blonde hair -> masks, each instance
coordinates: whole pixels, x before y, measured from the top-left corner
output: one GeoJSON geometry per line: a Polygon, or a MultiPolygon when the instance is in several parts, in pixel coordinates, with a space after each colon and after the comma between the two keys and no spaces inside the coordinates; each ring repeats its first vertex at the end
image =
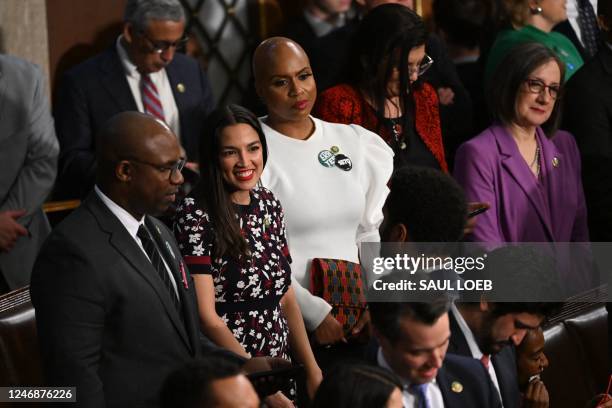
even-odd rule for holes
{"type": "Polygon", "coordinates": [[[518,28],[522,27],[526,25],[531,13],[529,5],[529,0],[504,0],[504,5],[510,18],[511,22],[514,27],[518,28]]]}

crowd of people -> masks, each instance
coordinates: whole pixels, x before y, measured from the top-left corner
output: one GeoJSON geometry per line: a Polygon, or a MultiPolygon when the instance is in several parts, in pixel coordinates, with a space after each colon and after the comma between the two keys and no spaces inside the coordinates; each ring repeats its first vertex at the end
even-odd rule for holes
{"type": "MultiPolygon", "coordinates": [[[[65,72],[51,111],[40,71],[28,62],[0,54],[0,115],[6,147],[0,154],[6,170],[0,176],[0,287],[3,293],[29,284],[45,375],[49,386],[76,386],[76,406],[87,407],[391,407],[549,407],[549,393],[540,375],[548,366],[542,327],[562,307],[562,296],[599,285],[590,268],[573,268],[569,257],[554,261],[526,247],[504,247],[504,243],[582,243],[611,240],[612,154],[612,2],[549,0],[433,0],[435,31],[429,32],[411,0],[309,0],[283,35],[262,40],[252,54],[253,88],[267,113],[260,117],[238,103],[215,107],[208,78],[196,60],[177,51],[186,43],[186,14],[179,0],[127,0],[122,33],[107,51],[65,72]],[[483,277],[525,296],[506,302],[497,290],[478,292],[478,301],[437,289],[425,299],[412,299],[408,293],[371,302],[364,249],[376,243],[400,243],[434,256],[449,256],[452,244],[475,242],[487,255],[483,277]],[[80,206],[51,230],[41,208],[55,184],[54,197],[82,199],[80,206]],[[198,175],[192,189],[184,187],[185,172],[198,175]]],[[[403,277],[396,269],[382,279],[396,285],[403,277]]],[[[612,407],[612,397],[600,396],[598,407],[612,407]]],[[[423,268],[416,276],[435,276],[442,271],[423,268]]]]}

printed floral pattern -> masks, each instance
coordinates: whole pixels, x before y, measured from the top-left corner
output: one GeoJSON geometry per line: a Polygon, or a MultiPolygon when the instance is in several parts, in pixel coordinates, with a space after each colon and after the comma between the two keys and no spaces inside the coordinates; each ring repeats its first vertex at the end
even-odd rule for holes
{"type": "Polygon", "coordinates": [[[192,274],[204,273],[212,275],[215,288],[216,311],[240,343],[253,356],[271,356],[289,359],[288,346],[288,326],[280,305],[280,300],[287,290],[291,282],[290,269],[290,257],[286,240],[283,212],[280,203],[268,189],[256,188],[250,192],[251,202],[248,206],[236,205],[236,216],[243,235],[247,240],[251,256],[241,258],[237,260],[229,256],[213,259],[214,237],[214,227],[207,213],[201,209],[194,197],[186,197],[178,208],[174,225],[174,229],[181,251],[192,274]]]}

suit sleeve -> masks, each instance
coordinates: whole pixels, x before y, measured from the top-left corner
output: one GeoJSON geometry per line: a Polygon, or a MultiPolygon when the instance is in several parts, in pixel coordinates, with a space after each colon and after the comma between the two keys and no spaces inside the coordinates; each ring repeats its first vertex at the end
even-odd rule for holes
{"type": "Polygon", "coordinates": [[[102,382],[98,374],[100,362],[103,357],[101,352],[106,313],[103,287],[95,278],[95,274],[88,273],[96,268],[87,257],[65,240],[53,239],[43,250],[35,265],[30,289],[33,303],[36,313],[38,336],[47,379],[52,386],[77,386],[77,398],[80,406],[95,407],[105,407],[105,400],[102,382]]]}
{"type": "Polygon", "coordinates": [[[53,186],[57,171],[57,159],[59,151],[58,142],[55,133],[43,77],[39,69],[35,67],[32,71],[33,75],[34,89],[32,100],[27,102],[31,108],[27,117],[29,122],[24,124],[27,130],[24,135],[28,138],[26,155],[25,160],[14,183],[0,206],[0,211],[4,211],[9,209],[24,208],[30,213],[39,208],[48,196],[53,186]]]}
{"type": "Polygon", "coordinates": [[[499,210],[496,195],[496,189],[493,171],[489,163],[478,150],[478,147],[470,143],[466,143],[459,148],[456,155],[454,171],[453,175],[464,190],[466,198],[468,202],[486,202],[490,204],[490,209],[479,215],[472,234],[466,237],[469,241],[497,243],[505,241],[499,225],[497,215],[499,210]]]}
{"type": "Polygon", "coordinates": [[[56,130],[60,145],[59,172],[59,180],[62,191],[82,197],[94,186],[95,172],[94,138],[87,99],[83,89],[77,82],[73,75],[68,74],[63,78],[55,108],[56,130]]]}

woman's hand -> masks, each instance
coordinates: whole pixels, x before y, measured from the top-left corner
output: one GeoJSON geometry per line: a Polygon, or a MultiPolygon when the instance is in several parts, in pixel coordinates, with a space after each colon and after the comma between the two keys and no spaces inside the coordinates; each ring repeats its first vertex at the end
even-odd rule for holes
{"type": "Polygon", "coordinates": [[[524,408],[549,408],[549,396],[546,388],[544,384],[541,380],[537,379],[532,381],[531,381],[527,387],[524,397],[524,408]]]}
{"type": "Polygon", "coordinates": [[[286,397],[280,390],[274,394],[265,397],[264,401],[266,406],[272,408],[294,408],[294,405],[291,400],[286,397]]]}
{"type": "Polygon", "coordinates": [[[324,319],[316,329],[314,333],[315,339],[318,344],[323,345],[333,344],[342,341],[346,343],[347,342],[344,336],[342,325],[335,319],[330,312],[324,319]]]}
{"type": "Polygon", "coordinates": [[[322,371],[317,367],[311,372],[307,372],[306,381],[306,386],[309,397],[311,401],[313,400],[317,390],[323,378],[322,371]]]}
{"type": "MultiPolygon", "coordinates": [[[[464,236],[472,233],[476,225],[477,221],[478,215],[467,218],[466,223],[464,227],[464,236]]],[[[468,216],[472,212],[480,208],[490,208],[490,204],[485,202],[469,202],[467,204],[468,216]]]]}
{"type": "Polygon", "coordinates": [[[362,314],[359,320],[352,330],[351,334],[354,336],[357,336],[361,334],[362,330],[366,329],[365,330],[369,333],[370,327],[370,317],[369,310],[365,310],[362,314]]]}

